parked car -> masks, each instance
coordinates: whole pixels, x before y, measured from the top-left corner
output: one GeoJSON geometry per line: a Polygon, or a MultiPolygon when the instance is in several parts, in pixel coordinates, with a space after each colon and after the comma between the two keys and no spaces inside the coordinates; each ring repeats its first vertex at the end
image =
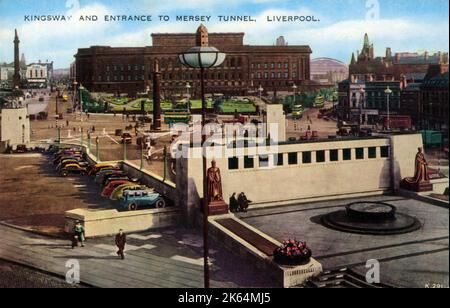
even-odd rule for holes
{"type": "Polygon", "coordinates": [[[79,166],[87,169],[88,165],[88,163],[84,161],[80,161],[71,159],[67,160],[65,160],[61,162],[60,163],[56,168],[58,171],[62,169],[66,166],[70,164],[78,164],[79,166]]]}
{"type": "Polygon", "coordinates": [[[124,143],[131,144],[132,142],[132,138],[131,134],[127,133],[123,133],[121,137],[121,141],[122,145],[124,143]]]}
{"type": "Polygon", "coordinates": [[[133,182],[128,176],[120,175],[113,175],[103,180],[102,187],[106,187],[111,181],[121,180],[125,180],[128,181],[133,182]]]}
{"type": "Polygon", "coordinates": [[[102,164],[97,164],[90,168],[89,175],[95,175],[99,172],[104,169],[112,169],[121,170],[118,167],[112,164],[104,164],[100,163],[102,164]]]}
{"type": "Polygon", "coordinates": [[[77,164],[69,164],[62,168],[60,172],[62,176],[66,177],[73,174],[83,175],[87,174],[87,168],[81,166],[77,164]]]}
{"type": "Polygon", "coordinates": [[[152,192],[155,190],[152,188],[150,188],[144,185],[140,185],[135,183],[127,183],[129,184],[124,184],[119,186],[115,188],[110,197],[111,200],[118,200],[123,197],[123,194],[127,191],[143,190],[146,191],[152,192]]]}
{"type": "Polygon", "coordinates": [[[20,144],[19,146],[18,144],[15,151],[12,152],[17,153],[27,153],[28,151],[28,150],[25,144],[20,144]]]}
{"type": "Polygon", "coordinates": [[[109,178],[116,177],[120,177],[127,176],[127,173],[121,170],[112,170],[105,172],[98,175],[98,176],[99,177],[95,176],[95,180],[102,185],[105,185],[105,183],[109,178]]]}
{"type": "Polygon", "coordinates": [[[56,165],[57,165],[63,160],[71,159],[81,161],[79,160],[83,160],[83,156],[80,154],[76,154],[70,155],[66,154],[66,155],[59,156],[53,160],[53,164],[56,165]]]}
{"type": "Polygon", "coordinates": [[[129,191],[125,192],[123,197],[120,199],[119,206],[119,210],[124,210],[133,211],[144,208],[163,208],[166,206],[166,202],[162,196],[159,193],[155,192],[142,191],[138,190],[139,191],[129,191]]]}
{"type": "Polygon", "coordinates": [[[108,185],[103,188],[101,195],[103,197],[107,197],[109,198],[113,191],[119,186],[125,184],[132,184],[130,181],[126,180],[113,180],[115,181],[110,181],[108,185]]]}
{"type": "Polygon", "coordinates": [[[105,179],[106,179],[112,176],[125,176],[126,174],[125,172],[119,169],[104,169],[97,173],[97,174],[95,177],[95,182],[101,184],[103,184],[105,179]]]}

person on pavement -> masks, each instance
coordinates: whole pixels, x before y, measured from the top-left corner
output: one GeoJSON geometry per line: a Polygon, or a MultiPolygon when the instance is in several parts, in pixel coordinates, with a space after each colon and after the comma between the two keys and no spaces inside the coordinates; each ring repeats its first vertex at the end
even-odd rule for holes
{"type": "Polygon", "coordinates": [[[125,258],[124,253],[126,242],[126,236],[122,229],[120,229],[118,234],[116,235],[115,239],[115,243],[118,248],[117,254],[123,261],[125,258]]]}
{"type": "Polygon", "coordinates": [[[72,243],[72,248],[74,248],[80,244],[81,244],[81,247],[84,247],[85,237],[85,230],[80,221],[77,221],[74,227],[73,231],[74,237],[72,243]]]}

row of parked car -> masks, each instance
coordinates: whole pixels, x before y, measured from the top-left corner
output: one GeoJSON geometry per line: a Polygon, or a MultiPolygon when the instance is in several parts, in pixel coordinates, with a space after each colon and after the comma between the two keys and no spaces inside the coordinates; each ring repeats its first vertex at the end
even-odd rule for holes
{"type": "Polygon", "coordinates": [[[118,210],[123,211],[133,211],[146,208],[162,208],[166,207],[166,199],[153,189],[153,188],[140,184],[138,180],[129,176],[126,172],[122,170],[116,165],[109,163],[103,163],[91,165],[86,160],[85,155],[80,149],[74,148],[68,148],[52,149],[48,151],[54,155],[53,162],[58,172],[64,177],[72,175],[85,175],[93,177],[95,182],[101,186],[101,194],[103,197],[118,201],[118,210]]]}

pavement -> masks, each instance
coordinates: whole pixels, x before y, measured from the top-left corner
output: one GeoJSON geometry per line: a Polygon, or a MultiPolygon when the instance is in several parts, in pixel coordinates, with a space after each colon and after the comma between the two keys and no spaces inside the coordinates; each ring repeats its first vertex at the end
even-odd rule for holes
{"type": "Polygon", "coordinates": [[[449,277],[449,209],[422,202],[395,196],[374,196],[376,197],[359,198],[358,200],[384,201],[396,206],[400,212],[417,217],[423,226],[420,230],[408,234],[384,236],[363,235],[347,233],[329,229],[320,224],[320,216],[341,209],[347,204],[356,200],[338,200],[264,209],[255,209],[241,215],[242,220],[281,241],[291,238],[306,241],[312,250],[315,258],[327,269],[332,269],[342,267],[351,267],[361,271],[365,275],[365,265],[367,260],[374,259],[380,261],[382,282],[401,287],[423,287],[430,283],[437,283],[448,287],[449,277]]]}
{"type": "MultiPolygon", "coordinates": [[[[0,259],[9,260],[19,264],[23,264],[60,277],[65,277],[69,270],[65,262],[78,262],[81,282],[90,286],[106,288],[203,288],[203,278],[202,241],[201,235],[192,230],[176,228],[168,228],[136,234],[129,234],[127,246],[125,251],[126,259],[121,261],[117,256],[113,238],[109,237],[105,238],[89,239],[84,248],[79,247],[71,249],[69,241],[35,234],[2,225],[0,225],[0,231],[2,238],[0,245],[0,259]]],[[[240,287],[271,287],[272,283],[269,278],[258,272],[250,265],[244,264],[228,252],[213,244],[211,248],[211,286],[215,288],[240,287]]]]}

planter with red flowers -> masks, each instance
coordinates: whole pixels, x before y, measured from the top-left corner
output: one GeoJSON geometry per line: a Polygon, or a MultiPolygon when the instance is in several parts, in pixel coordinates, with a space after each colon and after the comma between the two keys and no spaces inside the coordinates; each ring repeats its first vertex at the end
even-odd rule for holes
{"type": "Polygon", "coordinates": [[[277,264],[281,265],[294,266],[304,265],[310,262],[312,254],[311,249],[307,246],[305,242],[298,241],[294,240],[288,240],[283,242],[283,245],[275,250],[274,255],[274,260],[277,264]]]}

